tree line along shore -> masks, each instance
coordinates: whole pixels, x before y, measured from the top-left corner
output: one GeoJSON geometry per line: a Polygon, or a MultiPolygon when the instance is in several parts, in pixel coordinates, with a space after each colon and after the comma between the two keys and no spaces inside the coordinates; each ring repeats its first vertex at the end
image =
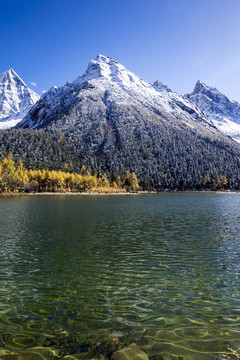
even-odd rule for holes
{"type": "Polygon", "coordinates": [[[203,178],[201,186],[186,188],[179,188],[168,186],[162,187],[159,191],[151,186],[144,186],[138,179],[134,172],[127,171],[122,175],[117,175],[114,180],[110,178],[109,174],[105,173],[100,176],[90,173],[83,164],[78,172],[71,172],[67,164],[63,165],[62,170],[36,169],[27,169],[21,160],[15,161],[11,153],[0,161],[0,194],[42,193],[120,193],[126,193],[130,192],[135,193],[141,191],[147,192],[172,191],[237,191],[238,189],[231,188],[226,175],[219,175],[214,183],[208,173],[203,178]]]}
{"type": "Polygon", "coordinates": [[[30,169],[26,169],[22,161],[15,162],[10,153],[9,155],[0,162],[0,194],[17,193],[31,193],[54,192],[89,192],[106,193],[137,192],[139,188],[138,180],[136,174],[133,172],[126,171],[123,177],[117,176],[112,182],[108,177],[106,173],[101,176],[97,177],[96,174],[92,175],[84,166],[82,166],[79,173],[71,173],[66,170],[60,171],[41,169],[36,170],[30,169]]]}

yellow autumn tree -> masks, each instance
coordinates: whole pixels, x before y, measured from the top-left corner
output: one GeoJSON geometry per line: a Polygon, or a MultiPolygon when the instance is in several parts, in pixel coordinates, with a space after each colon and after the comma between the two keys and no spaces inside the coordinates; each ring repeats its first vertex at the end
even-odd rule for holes
{"type": "Polygon", "coordinates": [[[130,189],[132,191],[138,191],[139,187],[138,180],[136,174],[133,172],[132,172],[129,177],[130,189]]]}

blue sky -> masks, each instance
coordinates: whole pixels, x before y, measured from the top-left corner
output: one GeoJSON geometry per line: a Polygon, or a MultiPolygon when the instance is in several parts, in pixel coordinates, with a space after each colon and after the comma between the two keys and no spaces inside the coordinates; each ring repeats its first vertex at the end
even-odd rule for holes
{"type": "Polygon", "coordinates": [[[12,67],[29,86],[40,94],[43,90],[47,90],[53,85],[62,86],[67,80],[72,81],[86,70],[89,61],[100,53],[111,57],[145,80],[151,82],[158,80],[168,85],[173,90],[182,94],[192,91],[197,79],[216,87],[232,99],[240,102],[240,0],[90,0],[0,0],[0,73],[12,67]]]}

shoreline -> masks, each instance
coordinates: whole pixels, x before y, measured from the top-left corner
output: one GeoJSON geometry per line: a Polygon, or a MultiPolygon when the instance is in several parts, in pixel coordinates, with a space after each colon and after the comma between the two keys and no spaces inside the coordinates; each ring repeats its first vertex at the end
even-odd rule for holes
{"type": "Polygon", "coordinates": [[[211,194],[240,194],[240,191],[222,190],[217,191],[205,190],[180,190],[178,191],[159,191],[161,192],[154,191],[150,191],[128,192],[75,192],[35,192],[37,193],[32,192],[6,193],[1,193],[0,196],[55,196],[72,196],[76,195],[81,196],[102,196],[111,195],[109,196],[118,195],[116,196],[125,195],[135,195],[156,194],[171,194],[182,193],[211,194]]]}

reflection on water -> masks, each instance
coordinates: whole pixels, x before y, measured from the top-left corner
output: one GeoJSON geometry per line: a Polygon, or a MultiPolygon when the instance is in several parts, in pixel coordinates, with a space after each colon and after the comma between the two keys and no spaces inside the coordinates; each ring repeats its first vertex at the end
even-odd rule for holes
{"type": "Polygon", "coordinates": [[[96,354],[96,344],[101,344],[103,338],[118,338],[119,346],[135,341],[150,357],[164,353],[182,355],[184,359],[221,359],[230,347],[238,351],[240,344],[240,195],[220,194],[154,194],[131,196],[45,196],[1,197],[0,202],[0,297],[0,359],[42,359],[63,358],[69,354],[78,359],[87,359],[105,352],[96,354]]]}

